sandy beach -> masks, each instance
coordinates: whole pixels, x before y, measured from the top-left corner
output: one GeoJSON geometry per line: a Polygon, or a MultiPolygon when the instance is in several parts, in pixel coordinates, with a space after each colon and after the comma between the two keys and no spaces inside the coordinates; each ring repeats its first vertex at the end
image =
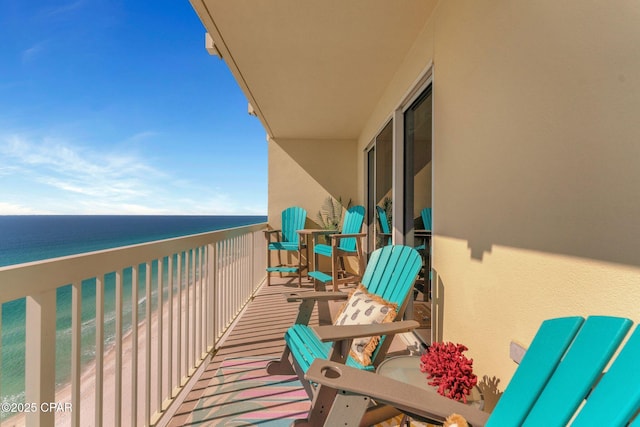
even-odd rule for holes
{"type": "MultiPolygon", "coordinates": [[[[146,326],[144,321],[138,324],[138,355],[137,400],[131,395],[132,365],[132,346],[133,334],[131,329],[123,336],[122,355],[122,423],[116,423],[115,416],[115,395],[116,349],[115,345],[111,345],[105,352],[103,363],[103,426],[131,426],[131,410],[134,404],[137,408],[137,421],[134,425],[143,425],[145,412],[145,363],[146,326]]],[[[81,400],[80,405],[81,425],[90,427],[95,425],[95,402],[96,366],[95,361],[88,364],[83,370],[81,377],[81,400]]],[[[152,416],[157,409],[158,392],[160,388],[156,374],[157,370],[158,357],[156,353],[158,334],[158,316],[156,311],[152,312],[151,341],[151,394],[150,403],[152,416]]],[[[71,402],[71,383],[56,390],[56,403],[71,402]]],[[[164,301],[162,330],[163,348],[166,348],[168,337],[168,301],[164,301]]],[[[23,413],[2,421],[2,426],[18,427],[25,426],[25,417],[23,413]]],[[[70,426],[72,413],[68,411],[62,411],[55,414],[56,426],[70,426]]],[[[163,357],[163,368],[162,390],[167,391],[169,366],[165,349],[163,357]]],[[[177,367],[176,352],[178,347],[174,345],[172,360],[174,376],[172,384],[175,389],[177,381],[176,376],[177,367]]],[[[177,327],[174,319],[173,343],[177,338],[177,327]]],[[[186,292],[182,292],[182,305],[184,314],[186,292]]],[[[174,317],[178,298],[175,294],[173,300],[174,317]]],[[[184,339],[185,318],[182,322],[183,335],[184,339]]],[[[193,305],[192,293],[188,304],[193,305]]],[[[184,349],[181,360],[184,365],[184,349]]],[[[73,408],[73,412],[79,409],[73,408]]]]}

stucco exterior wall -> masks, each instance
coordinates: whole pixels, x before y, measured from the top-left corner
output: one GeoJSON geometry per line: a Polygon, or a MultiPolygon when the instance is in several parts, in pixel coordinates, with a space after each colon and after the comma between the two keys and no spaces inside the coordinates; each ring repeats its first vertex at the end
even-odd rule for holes
{"type": "Polygon", "coordinates": [[[307,228],[318,228],[318,212],[328,196],[335,198],[341,197],[345,202],[352,198],[355,203],[357,194],[356,171],[357,158],[356,141],[342,140],[331,141],[325,140],[269,140],[268,145],[268,192],[269,196],[268,211],[268,223],[275,228],[279,228],[281,223],[281,211],[294,204],[307,210],[307,228]]]}
{"type": "MultiPolygon", "coordinates": [[[[513,340],[528,345],[542,319],[559,316],[600,314],[626,316],[640,322],[640,163],[640,36],[637,25],[640,19],[640,6],[629,2],[540,1],[532,2],[486,1],[441,1],[375,109],[357,144],[360,154],[426,67],[433,62],[434,125],[433,264],[437,284],[443,289],[443,338],[466,344],[474,358],[477,374],[500,378],[502,390],[517,366],[509,359],[509,342],[513,340]]],[[[358,192],[364,196],[363,161],[359,154],[358,192]]]]}
{"type": "MultiPolygon", "coordinates": [[[[351,198],[354,204],[360,203],[357,199],[356,165],[357,161],[356,140],[277,140],[270,139],[268,143],[268,224],[278,230],[281,226],[281,212],[289,206],[296,205],[307,210],[306,228],[320,228],[318,214],[323,204],[330,195],[335,199],[341,197],[345,204],[351,198]]],[[[328,259],[321,259],[320,267],[321,271],[330,271],[331,265],[328,259]]],[[[276,253],[271,254],[274,263],[276,253]]],[[[312,264],[313,258],[310,254],[312,264]]]]}

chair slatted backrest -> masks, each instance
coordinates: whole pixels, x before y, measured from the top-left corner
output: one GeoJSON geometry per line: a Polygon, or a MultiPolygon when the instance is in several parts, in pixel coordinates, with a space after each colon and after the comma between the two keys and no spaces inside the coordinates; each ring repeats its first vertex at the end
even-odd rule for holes
{"type": "MultiPolygon", "coordinates": [[[[364,221],[365,211],[364,206],[359,205],[351,207],[347,210],[344,216],[341,233],[344,234],[356,234],[361,232],[362,225],[364,221]]],[[[340,240],[339,249],[351,252],[356,251],[356,238],[346,238],[340,240]]]]}
{"type": "Polygon", "coordinates": [[[387,234],[391,233],[390,228],[390,227],[386,213],[386,211],[381,207],[376,205],[376,209],[380,226],[380,231],[385,234],[387,234]]]}
{"type": "Polygon", "coordinates": [[[520,426],[566,351],[584,320],[582,317],[568,317],[564,318],[545,320],[540,327],[512,378],[508,386],[498,402],[491,416],[486,425],[487,427],[520,426]]]}
{"type": "MultiPolygon", "coordinates": [[[[387,245],[373,252],[370,258],[361,282],[367,289],[371,293],[378,295],[386,301],[397,304],[399,310],[397,318],[401,318],[407,300],[410,294],[417,276],[422,266],[422,260],[420,254],[414,249],[407,246],[397,245],[387,245]]],[[[384,340],[382,336],[378,347],[371,357],[374,360],[384,340]]]]}
{"type": "Polygon", "coordinates": [[[601,373],[632,324],[628,319],[600,316],[591,316],[585,321],[580,317],[572,317],[548,320],[543,323],[488,422],[486,426],[565,426],[601,373]]]}
{"type": "Polygon", "coordinates": [[[633,323],[629,319],[601,316],[590,316],[585,322],[551,378],[525,421],[524,426],[566,426],[573,415],[601,374],[633,323]]]}
{"type": "Polygon", "coordinates": [[[282,234],[284,242],[298,242],[299,240],[298,230],[304,229],[307,213],[303,208],[295,206],[285,209],[282,213],[282,234]]]}
{"type": "MultiPolygon", "coordinates": [[[[638,366],[640,359],[640,327],[636,326],[635,330],[608,370],[588,397],[584,406],[572,424],[578,427],[584,425],[593,425],[593,420],[606,420],[607,425],[626,425],[640,407],[640,370],[638,366]]],[[[633,425],[640,425],[640,417],[638,417],[633,425]]]]}
{"type": "Polygon", "coordinates": [[[424,208],[421,212],[421,216],[423,223],[424,229],[427,230],[432,230],[432,208],[424,208]]]}

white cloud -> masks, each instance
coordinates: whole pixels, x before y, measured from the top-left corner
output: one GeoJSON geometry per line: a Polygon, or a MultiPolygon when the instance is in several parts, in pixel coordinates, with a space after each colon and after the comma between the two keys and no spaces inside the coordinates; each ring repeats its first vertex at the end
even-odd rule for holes
{"type": "MultiPolygon", "coordinates": [[[[99,148],[77,145],[64,140],[52,138],[29,138],[19,135],[12,135],[4,137],[0,136],[0,198],[3,202],[0,213],[14,214],[31,213],[88,214],[199,214],[212,215],[235,214],[258,214],[266,212],[266,206],[242,206],[239,195],[232,196],[218,188],[213,188],[199,180],[192,180],[182,171],[172,169],[170,173],[160,170],[151,163],[151,158],[134,152],[103,150],[99,148]],[[21,191],[5,183],[20,182],[21,191]]],[[[149,131],[136,134],[140,137],[151,137],[149,131]]]]}
{"type": "Polygon", "coordinates": [[[39,214],[46,213],[41,211],[25,206],[19,204],[0,202],[0,215],[22,215],[35,214],[39,214]]]}
{"type": "Polygon", "coordinates": [[[34,142],[22,137],[13,135],[4,139],[4,143],[0,147],[0,155],[3,160],[0,164],[0,174],[5,176],[20,174],[23,180],[47,186],[52,190],[59,191],[63,197],[75,198],[79,196],[92,202],[104,201],[118,211],[120,205],[133,204],[139,198],[150,197],[157,182],[164,178],[164,174],[145,163],[143,159],[124,153],[102,152],[84,147],[75,146],[63,141],[46,138],[39,142],[34,142]]]}
{"type": "Polygon", "coordinates": [[[8,165],[0,165],[0,176],[13,174],[14,173],[19,170],[18,169],[18,168],[14,166],[8,165]]]}
{"type": "Polygon", "coordinates": [[[159,133],[154,131],[143,131],[135,134],[126,139],[128,141],[132,142],[136,142],[154,137],[159,135],[159,133]]]}
{"type": "Polygon", "coordinates": [[[22,51],[21,56],[23,61],[30,61],[36,58],[40,53],[44,51],[47,43],[46,41],[42,41],[44,42],[39,42],[28,48],[22,51]]]}
{"type": "Polygon", "coordinates": [[[81,8],[86,4],[86,0],[78,0],[76,1],[67,3],[56,7],[52,7],[44,9],[41,14],[44,17],[50,18],[61,15],[65,15],[81,8]]]}

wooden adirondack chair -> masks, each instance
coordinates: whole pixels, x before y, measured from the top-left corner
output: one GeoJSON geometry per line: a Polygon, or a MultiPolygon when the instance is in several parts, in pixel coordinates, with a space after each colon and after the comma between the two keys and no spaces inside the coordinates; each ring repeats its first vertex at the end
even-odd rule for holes
{"type": "MultiPolygon", "coordinates": [[[[370,397],[379,404],[390,405],[413,416],[440,422],[453,413],[461,414],[473,426],[509,427],[514,426],[567,426],[572,419],[571,426],[626,426],[640,411],[640,330],[638,326],[614,360],[613,356],[633,323],[629,319],[601,316],[591,316],[585,321],[581,316],[553,319],[543,322],[518,368],[493,412],[489,414],[432,392],[372,373],[356,370],[327,361],[316,360],[307,371],[306,378],[337,393],[332,405],[325,405],[322,411],[312,408],[309,420],[296,425],[334,426],[339,418],[341,426],[357,426],[365,415],[370,397]]],[[[640,426],[640,418],[636,418],[631,426],[640,426]]]]}
{"type": "Polygon", "coordinates": [[[396,245],[389,245],[373,252],[361,282],[370,294],[374,294],[388,302],[397,304],[397,313],[393,322],[367,325],[349,326],[329,326],[311,327],[308,324],[316,301],[347,300],[348,294],[339,292],[309,292],[288,294],[288,302],[301,302],[296,323],[285,332],[286,347],[279,361],[270,362],[267,370],[271,374],[290,374],[297,373],[311,398],[315,392],[315,387],[304,379],[304,375],[315,358],[329,359],[358,369],[373,370],[383,360],[394,335],[416,328],[419,324],[414,321],[400,321],[404,313],[414,281],[419,271],[421,263],[420,256],[413,248],[396,245]],[[349,355],[352,338],[382,336],[371,356],[371,365],[364,366],[349,355]]]}
{"type": "Polygon", "coordinates": [[[309,276],[324,284],[333,283],[334,292],[338,290],[338,284],[343,283],[357,283],[360,279],[364,270],[365,260],[363,251],[362,238],[367,235],[361,232],[363,221],[364,223],[365,210],[364,206],[355,206],[348,209],[344,216],[341,233],[337,233],[334,231],[318,231],[313,233],[314,239],[314,263],[316,270],[309,273],[309,276]],[[358,258],[358,273],[347,277],[344,266],[344,258],[349,256],[358,258]],[[319,256],[330,257],[332,268],[331,275],[317,270],[319,263],[319,256]],[[319,235],[329,235],[331,243],[330,245],[317,243],[319,235]]]}
{"type": "Polygon", "coordinates": [[[382,237],[383,245],[388,245],[392,243],[392,237],[390,225],[387,217],[386,212],[381,206],[376,206],[376,210],[378,215],[378,219],[380,227],[380,231],[378,234],[382,237]]]}
{"type": "Polygon", "coordinates": [[[304,240],[298,233],[298,230],[304,229],[307,212],[302,208],[293,206],[286,209],[282,212],[282,228],[275,230],[266,230],[265,235],[267,242],[267,285],[270,285],[271,273],[276,272],[281,273],[298,273],[298,286],[301,287],[302,273],[304,269],[308,269],[308,249],[304,240]],[[293,251],[297,252],[297,265],[291,265],[283,263],[281,255],[281,251],[289,252],[293,251]],[[278,251],[278,265],[272,267],[270,251],[278,251]],[[305,264],[302,263],[302,249],[306,250],[305,264]]]}

